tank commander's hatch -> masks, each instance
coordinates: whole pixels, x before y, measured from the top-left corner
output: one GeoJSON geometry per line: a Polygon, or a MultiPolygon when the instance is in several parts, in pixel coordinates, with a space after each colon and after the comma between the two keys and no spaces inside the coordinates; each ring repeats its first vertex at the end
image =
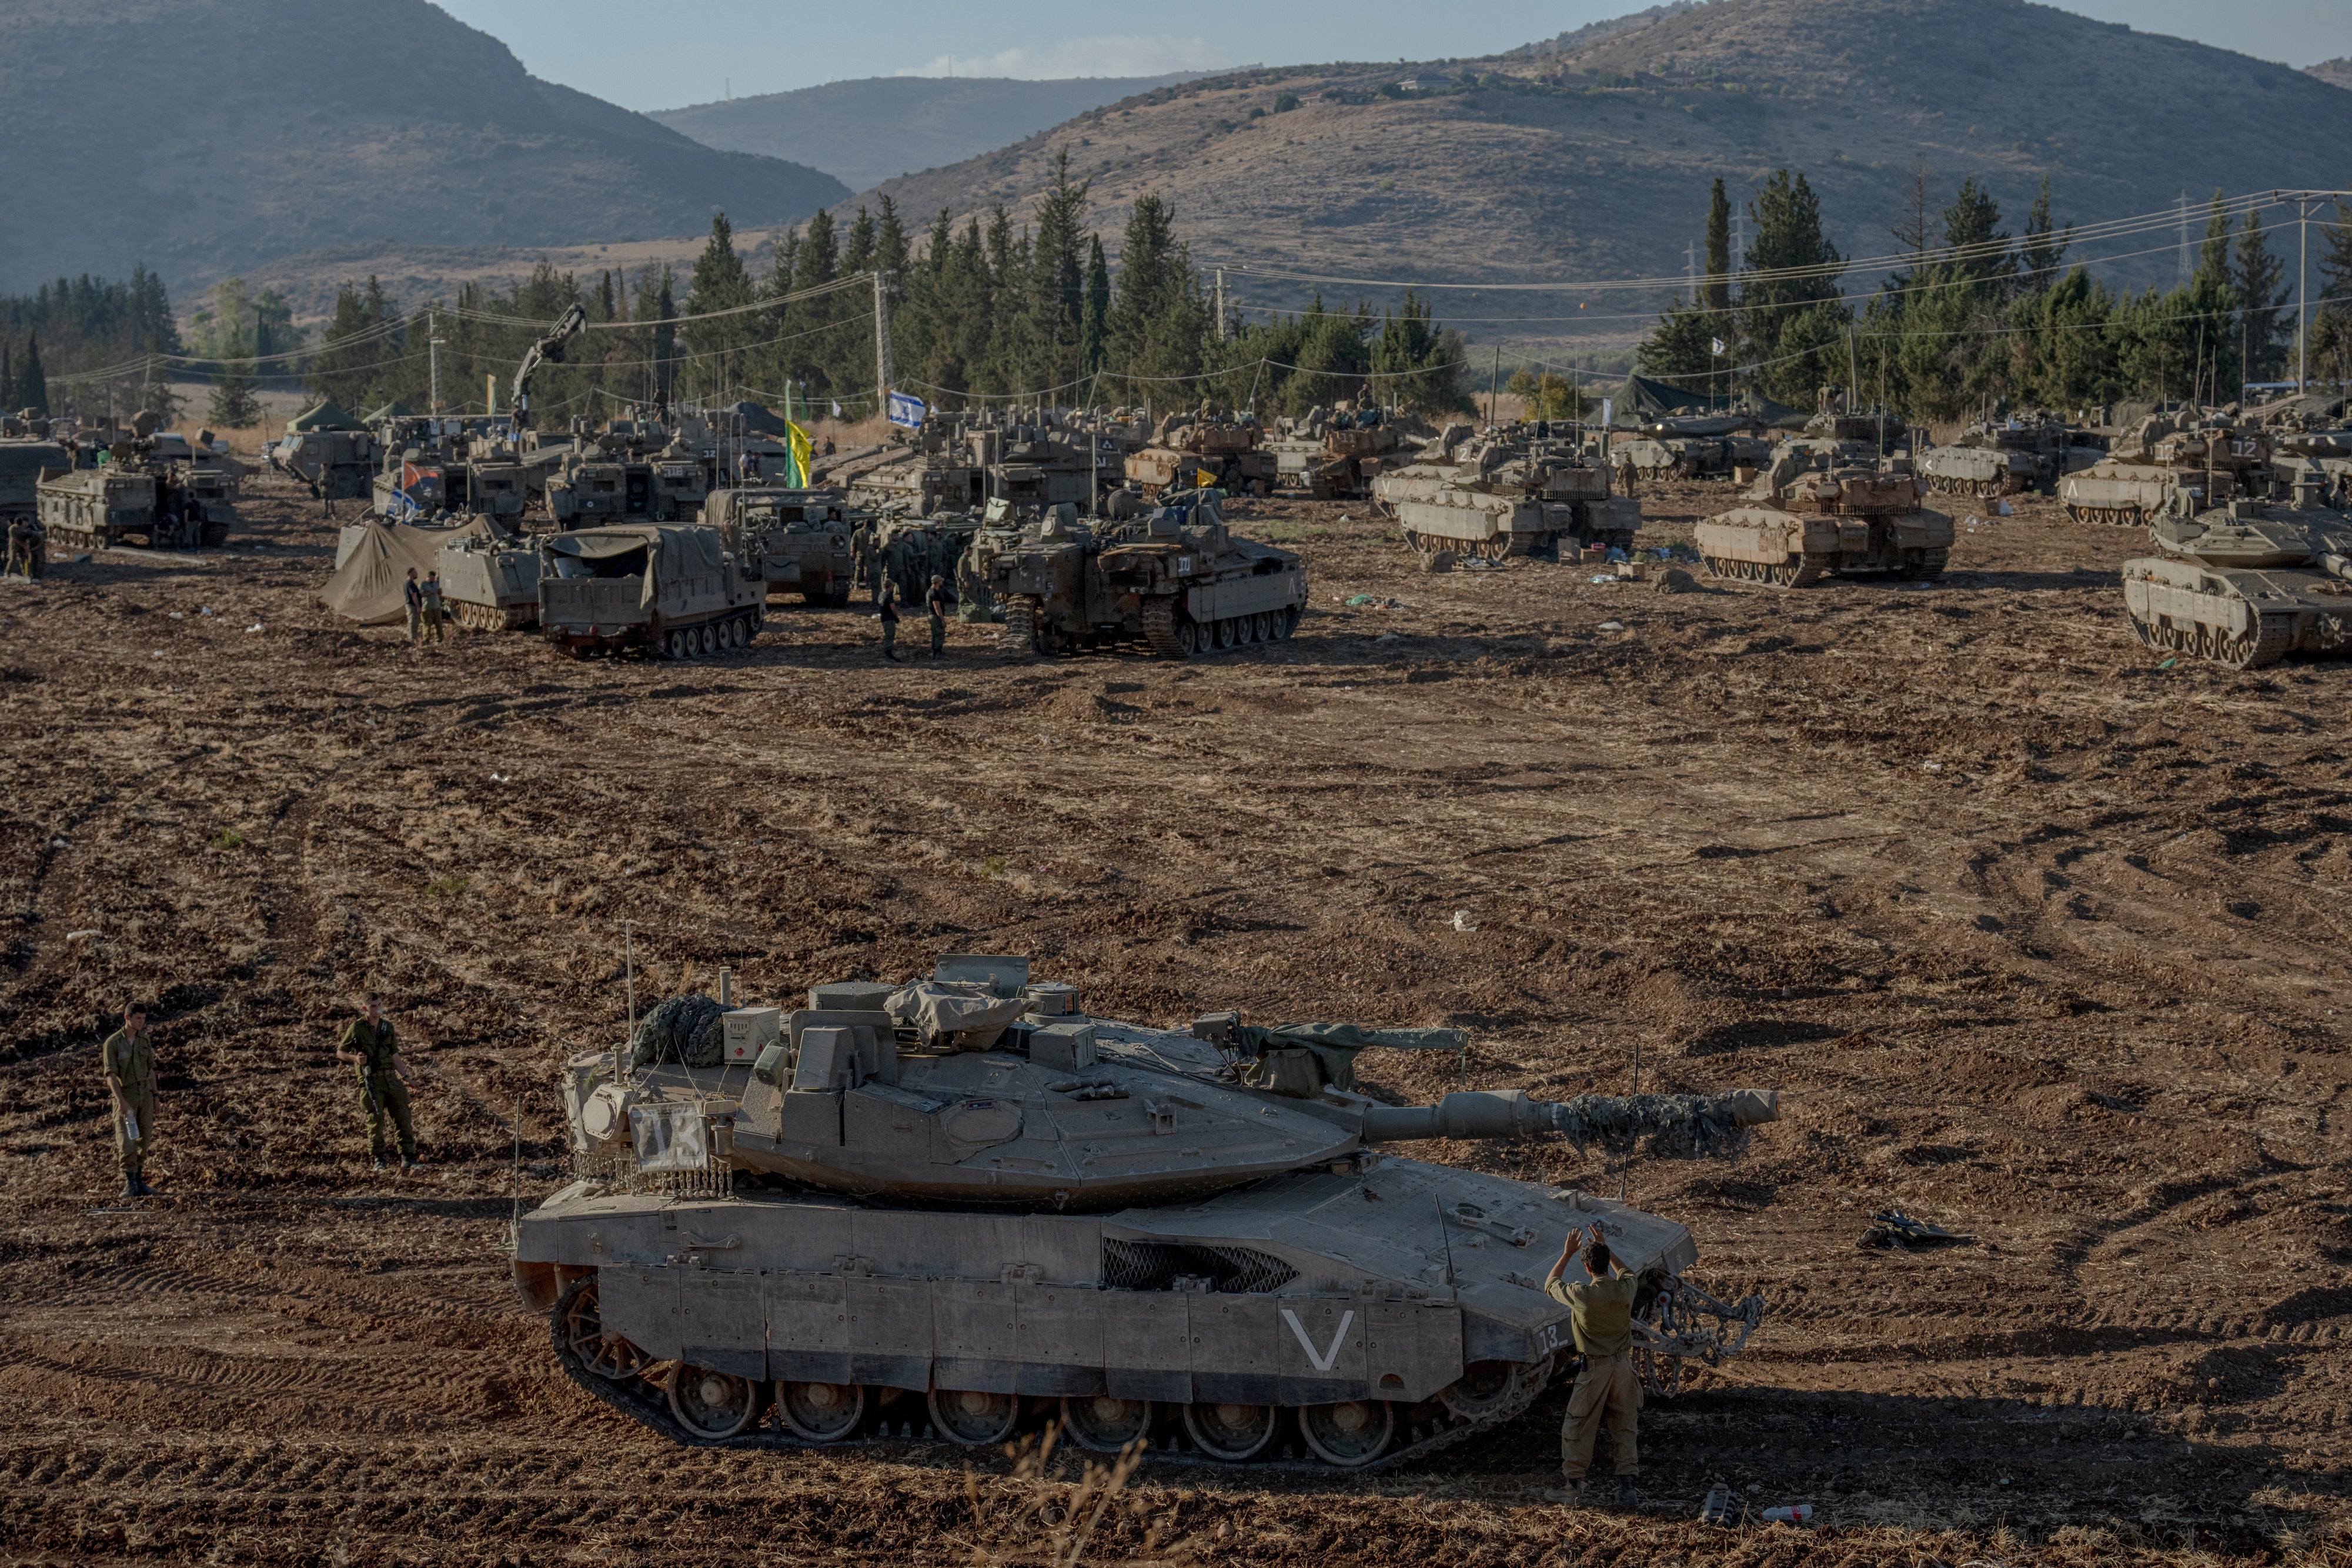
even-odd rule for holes
{"type": "Polygon", "coordinates": [[[940,956],[936,964],[933,978],[940,982],[967,982],[982,984],[996,998],[1010,998],[1022,995],[1029,983],[1030,961],[1026,956],[992,956],[956,954],[940,956]]]}

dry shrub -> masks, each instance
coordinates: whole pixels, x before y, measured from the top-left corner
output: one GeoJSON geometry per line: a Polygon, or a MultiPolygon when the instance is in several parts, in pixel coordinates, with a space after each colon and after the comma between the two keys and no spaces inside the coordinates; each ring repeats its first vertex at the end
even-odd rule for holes
{"type": "Polygon", "coordinates": [[[1068,1455],[1055,1455],[1061,1427],[1055,1424],[1040,1437],[1027,1437],[1005,1447],[1014,1467],[1011,1476],[984,1489],[980,1475],[966,1469],[966,1494],[972,1514],[972,1532],[967,1543],[975,1564],[1077,1568],[1091,1550],[1107,1552],[1122,1563],[1175,1563],[1192,1561],[1192,1554],[1175,1531],[1174,1509],[1156,1514],[1149,1500],[1129,1492],[1129,1483],[1144,1458],[1146,1443],[1139,1439],[1107,1461],[1087,1458],[1074,1471],[1068,1455]]]}

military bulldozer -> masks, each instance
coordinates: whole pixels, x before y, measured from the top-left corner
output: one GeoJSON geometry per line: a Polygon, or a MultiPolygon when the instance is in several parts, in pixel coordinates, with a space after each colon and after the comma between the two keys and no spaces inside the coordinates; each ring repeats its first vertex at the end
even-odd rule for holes
{"type": "Polygon", "coordinates": [[[547,567],[538,584],[540,624],[549,641],[576,657],[637,648],[673,661],[701,658],[739,651],[758,637],[768,588],[761,564],[729,549],[720,530],[698,525],[637,524],[600,527],[545,536],[541,541],[547,567]]]}
{"type": "Polygon", "coordinates": [[[1368,1050],[1460,1048],[1458,1030],[1377,1031],[1330,1023],[1249,1028],[1230,1012],[1166,1030],[1087,1015],[1071,986],[1033,982],[1025,957],[950,955],[908,984],[821,984],[797,1007],[740,1007],[696,996],[664,1002],[620,1044],[572,1055],[560,1079],[575,1176],[512,1228],[512,1273],[524,1301],[547,1315],[555,1361],[590,1396],[682,1443],[811,1448],[919,1435],[981,1450],[1045,1423],[1086,1451],[1172,1450],[1234,1465],[1287,1455],[1357,1470],[1406,1464],[1510,1421],[1574,1366],[1569,1313],[1542,1282],[1570,1237],[1595,1225],[1642,1284],[1633,1308],[1637,1369],[1654,1398],[1743,1348],[1764,1317],[1764,1300],[1714,1295],[1692,1273],[1698,1249],[1683,1224],[1578,1188],[1528,1183],[1391,1152],[1428,1139],[1546,1139],[1689,1156],[1731,1154],[1779,1109],[1770,1092],[1538,1102],[1519,1092],[1457,1092],[1432,1104],[1389,1106],[1355,1088],[1354,1060],[1368,1050]]]}
{"type": "Polygon", "coordinates": [[[1934,579],[1942,573],[1956,533],[1949,517],[1922,507],[1920,480],[1899,466],[1901,460],[1873,467],[1838,465],[1834,437],[1811,437],[1784,442],[1738,507],[1708,518],[1695,528],[1694,541],[1707,569],[1717,577],[1790,587],[1811,586],[1827,573],[1888,572],[1910,579],[1934,579]]]}
{"type": "Polygon", "coordinates": [[[2312,486],[2298,507],[2245,498],[2200,511],[2186,492],[2177,492],[2149,530],[2158,555],[2126,560],[2121,570],[2125,604],[2135,632],[2147,646],[2245,670],[2273,664],[2292,652],[2338,653],[2352,643],[2352,515],[2316,506],[2316,486],[2312,486]]]}
{"type": "Polygon", "coordinates": [[[1071,509],[1059,509],[1024,528],[1017,543],[1000,549],[991,563],[990,590],[1004,608],[1004,650],[1017,656],[1078,652],[1139,641],[1158,656],[1178,659],[1289,639],[1303,614],[1307,595],[1305,562],[1296,554],[1232,537],[1213,491],[1169,492],[1148,516],[1130,522],[1084,524],[1071,509]]]}

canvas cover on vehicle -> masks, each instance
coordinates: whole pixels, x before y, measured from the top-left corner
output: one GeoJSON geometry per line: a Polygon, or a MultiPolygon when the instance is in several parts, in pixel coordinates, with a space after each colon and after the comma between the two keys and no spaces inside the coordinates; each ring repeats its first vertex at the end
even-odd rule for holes
{"type": "Polygon", "coordinates": [[[1373,1047],[1402,1050],[1461,1051],[1468,1045],[1468,1032],[1454,1029],[1373,1030],[1348,1023],[1307,1022],[1265,1028],[1250,1027],[1238,1030],[1238,1041],[1245,1056],[1288,1050],[1307,1050],[1319,1061],[1324,1080],[1332,1087],[1349,1091],[1354,1088],[1353,1062],[1358,1053],[1373,1047]]]}
{"type": "Polygon", "coordinates": [[[331,612],[367,626],[399,622],[405,612],[404,590],[407,570],[414,567],[421,579],[434,568],[434,555],[446,543],[488,531],[478,520],[456,528],[418,528],[397,524],[372,523],[331,577],[320,597],[331,612]]]}
{"type": "Polygon", "coordinates": [[[289,434],[320,431],[360,432],[366,428],[360,421],[331,399],[315,405],[289,421],[287,429],[289,434]]]}
{"type": "Polygon", "coordinates": [[[582,529],[552,536],[547,542],[551,550],[587,560],[605,559],[641,549],[646,551],[648,564],[639,603],[652,605],[664,584],[692,575],[716,575],[723,565],[724,547],[721,536],[713,528],[635,526],[626,528],[582,529]]]}
{"type": "Polygon", "coordinates": [[[999,998],[982,982],[923,980],[903,988],[887,998],[884,1009],[897,1022],[917,1026],[926,1041],[962,1050],[985,1050],[1001,1038],[1006,1027],[1023,1015],[1028,1005],[1024,997],[999,998]]]}

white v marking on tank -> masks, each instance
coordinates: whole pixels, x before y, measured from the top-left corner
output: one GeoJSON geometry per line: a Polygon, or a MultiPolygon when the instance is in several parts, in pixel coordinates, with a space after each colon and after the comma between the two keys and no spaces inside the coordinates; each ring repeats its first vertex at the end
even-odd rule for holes
{"type": "Polygon", "coordinates": [[[1336,1363],[1344,1337],[1351,1325],[1354,1314],[1352,1310],[1345,1312],[1336,1330],[1328,1353],[1318,1353],[1303,1325],[1291,1309],[1283,1309],[1280,1314],[1297,1339],[1317,1372],[1329,1372],[1336,1363]]]}

